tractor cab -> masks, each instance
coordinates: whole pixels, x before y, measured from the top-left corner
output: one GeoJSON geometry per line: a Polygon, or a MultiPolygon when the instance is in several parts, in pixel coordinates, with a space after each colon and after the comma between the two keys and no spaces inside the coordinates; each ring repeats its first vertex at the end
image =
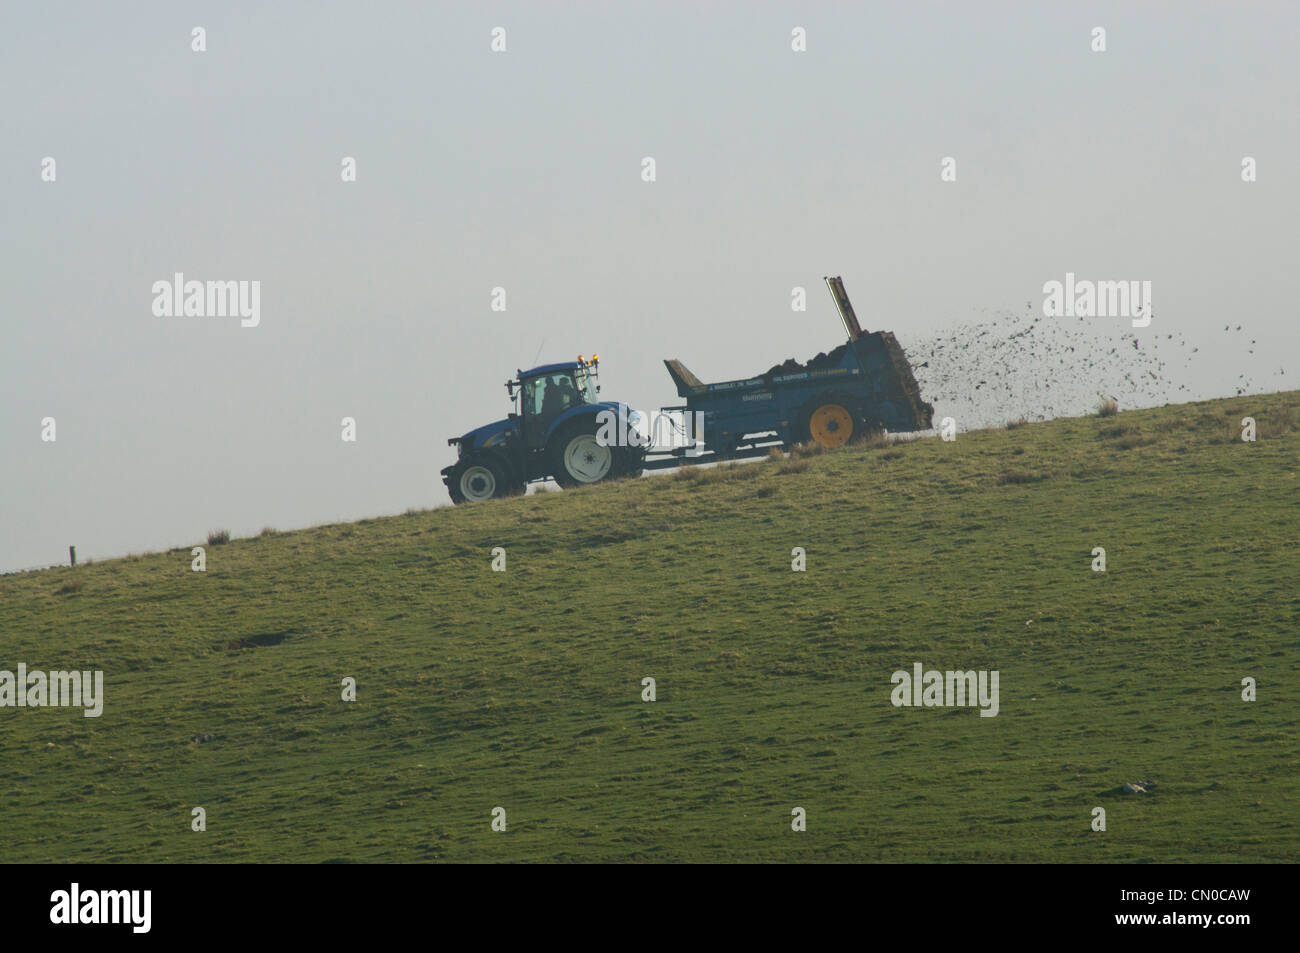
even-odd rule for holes
{"type": "Polygon", "coordinates": [[[598,388],[596,381],[598,357],[586,362],[580,356],[579,361],[545,365],[520,373],[518,379],[507,384],[510,395],[517,403],[523,439],[526,449],[532,451],[540,450],[544,447],[551,424],[566,411],[579,406],[596,404],[598,388]]]}

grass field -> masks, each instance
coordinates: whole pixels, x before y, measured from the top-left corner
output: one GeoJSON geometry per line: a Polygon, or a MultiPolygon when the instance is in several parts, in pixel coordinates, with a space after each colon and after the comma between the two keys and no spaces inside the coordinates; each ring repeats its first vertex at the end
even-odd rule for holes
{"type": "MultiPolygon", "coordinates": [[[[249,538],[207,547],[207,572],[191,572],[190,548],[0,578],[0,669],[103,669],[106,700],[97,720],[70,708],[0,708],[0,860],[176,862],[375,861],[960,861],[993,862],[1294,861],[1300,853],[1300,479],[1300,391],[1049,422],[673,474],[583,489],[249,538]],[[890,675],[917,662],[936,669],[999,670],[1001,712],[892,706],[890,675]],[[1148,794],[1117,794],[1120,784],[1144,778],[1157,784],[1148,794]],[[1258,419],[1258,442],[1239,440],[1244,415],[1258,419]],[[794,546],[807,549],[807,572],[790,571],[794,546]],[[640,700],[644,676],[657,679],[657,701],[640,700]],[[793,807],[806,808],[807,832],[791,831],[793,807]],[[340,700],[343,677],[356,678],[357,701],[340,700]],[[495,806],[508,812],[504,834],[489,828],[495,806]],[[191,831],[193,807],[206,809],[207,831],[191,831]],[[1091,571],[1095,546],[1106,548],[1107,572],[1091,571]],[[1258,701],[1242,700],[1244,677],[1258,680],[1258,701]],[[493,547],[506,549],[506,572],[491,571],[493,547]],[[1106,808],[1107,830],[1090,830],[1096,806],[1106,808]]],[[[430,498],[446,499],[432,474],[430,498]]]]}

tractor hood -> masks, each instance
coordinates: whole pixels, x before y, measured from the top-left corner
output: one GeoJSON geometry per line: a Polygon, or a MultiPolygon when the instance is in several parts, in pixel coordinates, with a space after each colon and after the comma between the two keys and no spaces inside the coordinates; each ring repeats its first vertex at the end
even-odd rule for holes
{"type": "MultiPolygon", "coordinates": [[[[461,456],[477,451],[503,445],[507,439],[518,434],[520,425],[517,417],[510,417],[481,426],[449,441],[453,444],[458,444],[461,456]]],[[[547,429],[547,438],[560,427],[568,423],[576,417],[586,415],[594,415],[604,411],[612,412],[617,420],[625,419],[631,412],[631,408],[621,402],[604,401],[592,404],[585,404],[570,408],[552,420],[547,429]]]]}
{"type": "Polygon", "coordinates": [[[516,430],[516,420],[506,418],[482,426],[472,430],[450,442],[458,443],[462,455],[470,451],[497,445],[504,442],[508,433],[516,430]]]}
{"type": "Polygon", "coordinates": [[[579,405],[566,410],[555,418],[548,427],[548,434],[577,417],[586,415],[591,416],[607,411],[613,413],[616,419],[621,419],[627,415],[630,409],[626,404],[610,401],[602,401],[596,403],[579,405]]]}

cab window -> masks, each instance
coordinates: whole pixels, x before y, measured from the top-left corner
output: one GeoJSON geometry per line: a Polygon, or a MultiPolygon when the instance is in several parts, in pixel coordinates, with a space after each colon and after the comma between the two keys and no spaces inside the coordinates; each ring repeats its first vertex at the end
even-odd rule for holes
{"type": "Polygon", "coordinates": [[[580,402],[586,404],[593,404],[597,402],[597,398],[593,382],[589,374],[580,371],[576,376],[579,389],[580,398],[580,402]]]}
{"type": "Polygon", "coordinates": [[[537,376],[525,384],[523,397],[525,410],[529,415],[547,418],[555,416],[570,408],[586,402],[583,395],[575,386],[571,375],[567,373],[537,376]]]}

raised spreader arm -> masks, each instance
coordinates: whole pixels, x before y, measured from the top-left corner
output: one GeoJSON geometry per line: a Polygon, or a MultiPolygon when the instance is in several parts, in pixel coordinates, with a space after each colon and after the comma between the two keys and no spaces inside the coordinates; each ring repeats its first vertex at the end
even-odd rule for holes
{"type": "Polygon", "coordinates": [[[856,342],[863,333],[847,294],[841,276],[824,278],[830,290],[841,316],[850,340],[856,342]]]}

